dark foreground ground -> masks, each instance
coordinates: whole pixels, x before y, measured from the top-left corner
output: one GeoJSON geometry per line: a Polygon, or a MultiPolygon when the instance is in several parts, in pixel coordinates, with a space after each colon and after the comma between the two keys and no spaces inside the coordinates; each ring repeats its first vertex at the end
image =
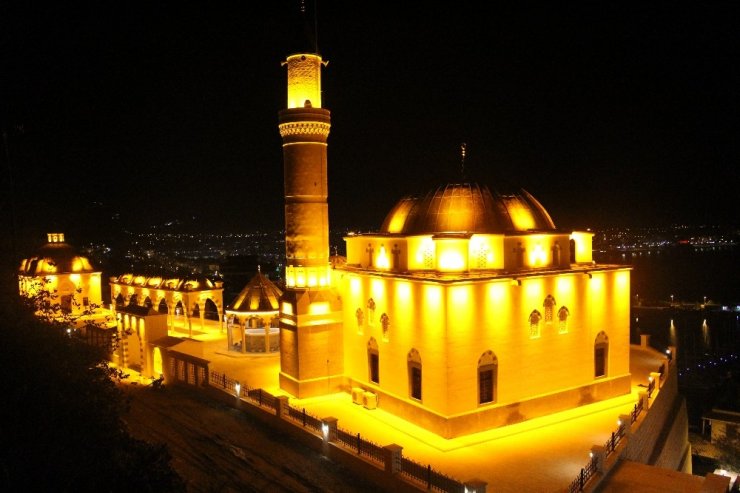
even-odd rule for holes
{"type": "Polygon", "coordinates": [[[172,465],[185,481],[189,492],[378,492],[379,488],[302,445],[291,441],[288,437],[264,426],[240,412],[217,403],[189,390],[171,386],[158,390],[147,387],[126,384],[121,386],[130,398],[130,411],[124,416],[132,435],[140,439],[167,444],[173,457],[172,465]]]}

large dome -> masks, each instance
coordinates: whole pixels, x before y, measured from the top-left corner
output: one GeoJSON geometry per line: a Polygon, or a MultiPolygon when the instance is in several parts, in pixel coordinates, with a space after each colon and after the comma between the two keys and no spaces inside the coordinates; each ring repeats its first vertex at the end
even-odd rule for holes
{"type": "Polygon", "coordinates": [[[81,256],[74,247],[64,241],[64,234],[60,233],[50,233],[48,236],[48,243],[39,248],[34,256],[24,259],[21,263],[19,270],[20,274],[28,276],[41,276],[49,274],[80,273],[95,272],[87,257],[81,256]]]}
{"type": "Polygon", "coordinates": [[[556,230],[555,225],[544,207],[530,194],[523,190],[516,194],[505,195],[491,192],[487,187],[473,183],[446,184],[432,190],[422,197],[407,196],[401,199],[392,209],[386,217],[381,227],[381,233],[410,235],[421,234],[465,233],[474,234],[556,230]]]}

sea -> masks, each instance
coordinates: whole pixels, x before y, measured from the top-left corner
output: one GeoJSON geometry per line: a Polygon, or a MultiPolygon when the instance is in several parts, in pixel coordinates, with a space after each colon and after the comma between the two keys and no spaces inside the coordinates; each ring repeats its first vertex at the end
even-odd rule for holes
{"type": "Polygon", "coordinates": [[[610,251],[594,253],[596,262],[632,265],[630,343],[639,344],[641,334],[649,334],[651,346],[662,351],[672,346],[676,348],[676,361],[679,372],[679,391],[686,397],[690,428],[696,431],[701,430],[701,416],[713,407],[722,405],[723,391],[729,383],[740,384],[740,245],[700,248],[689,245],[681,245],[653,251],[627,252],[610,251]]]}

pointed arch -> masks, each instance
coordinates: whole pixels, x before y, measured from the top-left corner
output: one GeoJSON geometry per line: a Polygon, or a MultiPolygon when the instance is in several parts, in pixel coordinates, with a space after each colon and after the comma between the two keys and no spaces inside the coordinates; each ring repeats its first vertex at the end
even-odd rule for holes
{"type": "Polygon", "coordinates": [[[160,313],[167,314],[169,313],[169,309],[166,301],[163,297],[159,302],[158,307],[158,312],[160,313]]]}
{"type": "Polygon", "coordinates": [[[544,314],[544,318],[545,324],[552,324],[554,317],[554,306],[556,305],[556,301],[554,297],[549,293],[543,302],[544,314]]]}
{"type": "Polygon", "coordinates": [[[558,319],[558,330],[560,334],[564,334],[568,332],[568,326],[567,322],[569,315],[569,311],[567,307],[563,305],[560,308],[557,315],[558,319]]]}
{"type": "Polygon", "coordinates": [[[206,298],[204,306],[204,318],[209,320],[218,321],[220,320],[219,311],[218,307],[214,301],[210,298],[206,298]]]}
{"type": "Polygon", "coordinates": [[[379,350],[377,341],[374,337],[370,337],[368,341],[367,347],[368,359],[368,371],[369,381],[376,384],[379,384],[379,350]]]}
{"type": "Polygon", "coordinates": [[[530,314],[528,319],[529,325],[529,332],[530,338],[539,338],[541,334],[540,329],[540,322],[542,318],[541,313],[537,310],[533,310],[530,314]]]}
{"type": "Polygon", "coordinates": [[[608,376],[608,349],[609,343],[607,334],[603,331],[598,333],[595,339],[594,348],[594,378],[600,378],[608,376]]]}
{"type": "Polygon", "coordinates": [[[409,387],[409,394],[411,398],[421,401],[422,399],[422,364],[419,352],[414,348],[412,348],[407,355],[407,360],[409,387]]]}
{"type": "Polygon", "coordinates": [[[497,383],[498,363],[496,355],[489,349],[480,356],[478,363],[478,400],[479,404],[487,404],[496,402],[497,398],[497,383]]]}

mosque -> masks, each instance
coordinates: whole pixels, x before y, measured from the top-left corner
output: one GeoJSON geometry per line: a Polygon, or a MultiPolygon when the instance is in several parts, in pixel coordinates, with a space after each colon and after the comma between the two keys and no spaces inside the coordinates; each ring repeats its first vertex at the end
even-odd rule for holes
{"type": "MultiPolygon", "coordinates": [[[[277,287],[259,271],[231,305],[224,305],[222,283],[207,279],[123,274],[110,279],[113,325],[127,335],[118,361],[153,376],[163,373],[160,343],[180,320],[191,334],[207,322],[226,330],[229,351],[280,352],[280,389],[293,396],[303,398],[343,391],[447,438],[514,423],[631,393],[629,362],[630,266],[594,263],[590,231],[561,231],[540,202],[525,190],[504,194],[474,182],[447,183],[419,195],[400,198],[386,216],[377,232],[346,236],[346,257],[330,256],[328,211],[327,146],[331,120],[329,110],[322,107],[321,71],[325,63],[314,49],[287,56],[287,108],[279,112],[279,132],[283,141],[286,265],[284,290],[277,287]]],[[[20,266],[20,291],[29,295],[34,279],[44,275],[53,281],[63,311],[77,313],[101,304],[100,274],[67,244],[62,233],[51,233],[47,244],[20,266]]]]}
{"type": "Polygon", "coordinates": [[[279,129],[283,142],[285,193],[286,288],[280,302],[280,388],[299,398],[346,390],[366,400],[368,393],[379,407],[448,438],[513,423],[630,393],[629,330],[630,266],[600,265],[592,259],[591,232],[559,230],[545,208],[526,190],[503,195],[477,183],[448,183],[416,196],[403,197],[389,210],[378,232],[346,236],[346,259],[329,256],[327,146],[331,113],[321,105],[321,56],[313,51],[287,56],[287,108],[279,112],[279,129]]]}

